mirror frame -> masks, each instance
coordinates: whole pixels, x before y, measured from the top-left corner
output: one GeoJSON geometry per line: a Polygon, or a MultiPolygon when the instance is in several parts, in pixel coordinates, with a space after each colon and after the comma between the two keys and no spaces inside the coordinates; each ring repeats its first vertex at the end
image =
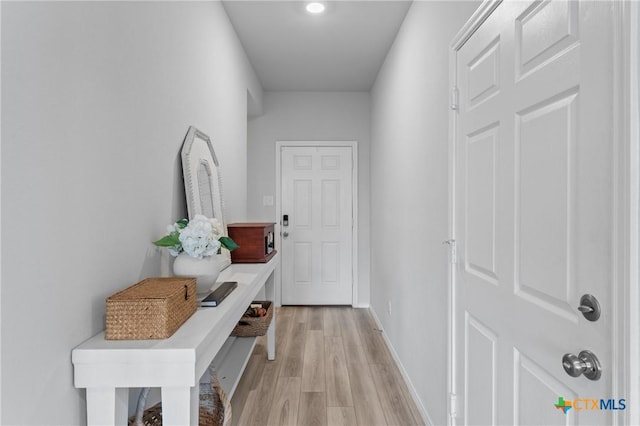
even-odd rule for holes
{"type": "MultiPolygon", "coordinates": [[[[218,161],[212,146],[210,138],[204,133],[193,126],[190,126],[184,140],[181,153],[187,208],[189,220],[199,213],[209,217],[208,211],[212,211],[212,216],[220,221],[224,236],[228,236],[228,232],[224,218],[224,208],[221,179],[218,161]],[[205,185],[211,190],[211,197],[203,196],[201,189],[205,185]],[[199,178],[199,172],[206,172],[205,182],[201,182],[199,178]]],[[[222,270],[231,264],[230,252],[223,247],[219,256],[222,270]]]]}

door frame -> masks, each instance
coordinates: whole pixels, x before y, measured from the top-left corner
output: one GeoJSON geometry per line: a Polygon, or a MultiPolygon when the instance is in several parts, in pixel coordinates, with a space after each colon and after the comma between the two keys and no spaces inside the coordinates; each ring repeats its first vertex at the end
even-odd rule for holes
{"type": "MultiPolygon", "coordinates": [[[[611,0],[614,24],[614,71],[613,84],[614,122],[613,137],[616,144],[613,165],[617,172],[614,178],[614,234],[612,251],[614,255],[613,311],[617,313],[613,323],[613,390],[616,394],[611,397],[628,399],[628,410],[616,412],[615,423],[622,425],[640,424],[640,367],[637,361],[640,357],[640,245],[640,79],[640,5],[636,2],[619,2],[611,0]]],[[[457,211],[455,199],[457,185],[456,178],[455,149],[457,121],[457,52],[500,4],[503,0],[485,0],[456,35],[449,46],[449,85],[451,92],[451,99],[449,115],[449,177],[448,182],[449,238],[455,242],[456,236],[455,218],[457,211]]],[[[464,410],[456,403],[458,373],[456,369],[456,357],[458,350],[456,343],[459,284],[456,279],[455,244],[448,274],[448,373],[447,388],[449,405],[448,410],[448,425],[456,426],[457,413],[464,410]]]]}
{"type": "MultiPolygon", "coordinates": [[[[275,169],[276,175],[276,222],[275,229],[276,247],[282,247],[281,225],[282,211],[282,205],[281,188],[282,182],[281,175],[282,171],[281,158],[281,152],[284,147],[350,147],[352,152],[352,261],[352,306],[359,307],[358,292],[358,193],[358,141],[276,141],[276,165],[275,169]]],[[[282,301],[282,274],[281,272],[282,258],[277,267],[279,269],[278,278],[276,284],[276,305],[281,307],[282,301]]]]}

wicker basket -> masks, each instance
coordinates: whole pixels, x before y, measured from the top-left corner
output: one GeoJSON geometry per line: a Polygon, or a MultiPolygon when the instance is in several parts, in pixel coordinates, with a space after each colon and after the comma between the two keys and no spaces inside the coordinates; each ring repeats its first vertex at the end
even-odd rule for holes
{"type": "Polygon", "coordinates": [[[242,337],[252,337],[265,335],[273,317],[273,303],[270,301],[255,301],[251,304],[256,304],[260,303],[268,311],[265,317],[257,317],[243,316],[231,333],[231,336],[242,337]]]}
{"type": "Polygon", "coordinates": [[[106,302],[106,327],[105,338],[111,340],[138,339],[161,339],[170,337],[197,309],[196,294],[196,278],[171,277],[169,278],[149,278],[131,286],[109,297],[106,302]]]}
{"type": "MultiPolygon", "coordinates": [[[[221,386],[216,375],[215,370],[211,366],[211,383],[204,383],[200,384],[199,402],[199,426],[227,426],[231,425],[232,415],[231,403],[221,386]]],[[[139,406],[136,415],[129,418],[129,426],[162,426],[162,407],[161,402],[145,410],[144,409],[146,396],[138,401],[138,405],[142,404],[142,407],[139,406]]]]}

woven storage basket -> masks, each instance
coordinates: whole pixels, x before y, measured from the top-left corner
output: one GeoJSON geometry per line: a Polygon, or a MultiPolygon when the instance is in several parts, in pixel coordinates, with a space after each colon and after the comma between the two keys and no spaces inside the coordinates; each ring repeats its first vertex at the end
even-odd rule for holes
{"type": "Polygon", "coordinates": [[[170,337],[197,309],[196,294],[196,278],[170,277],[168,278],[148,278],[121,291],[109,297],[106,302],[106,327],[105,338],[111,340],[138,339],[161,339],[170,337]]]}
{"type": "Polygon", "coordinates": [[[252,337],[265,335],[273,317],[273,303],[270,301],[255,301],[251,304],[256,304],[260,303],[268,311],[265,317],[257,317],[243,316],[231,333],[231,336],[242,337],[252,337]]]}
{"type": "MultiPolygon", "coordinates": [[[[232,412],[231,403],[221,386],[216,375],[215,370],[211,367],[211,383],[204,383],[200,384],[199,402],[199,426],[231,426],[232,412]]],[[[143,411],[144,407],[138,409],[138,414],[129,418],[129,426],[162,426],[162,408],[161,403],[159,403],[143,411]]],[[[144,404],[146,398],[138,402],[144,404]]]]}

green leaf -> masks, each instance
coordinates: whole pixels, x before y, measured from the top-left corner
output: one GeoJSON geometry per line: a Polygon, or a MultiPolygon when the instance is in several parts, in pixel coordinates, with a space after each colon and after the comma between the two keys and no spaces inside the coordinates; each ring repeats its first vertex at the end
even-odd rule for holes
{"type": "Polygon", "coordinates": [[[175,236],[172,234],[164,237],[152,243],[154,244],[154,245],[162,247],[172,247],[180,243],[179,239],[175,236]]]}
{"type": "Polygon", "coordinates": [[[177,228],[182,229],[186,228],[186,227],[188,223],[188,219],[182,219],[176,222],[177,228]]]}
{"type": "Polygon", "coordinates": [[[219,238],[219,240],[223,247],[224,247],[230,251],[234,250],[239,247],[237,243],[232,239],[229,237],[223,236],[219,238]]]}

